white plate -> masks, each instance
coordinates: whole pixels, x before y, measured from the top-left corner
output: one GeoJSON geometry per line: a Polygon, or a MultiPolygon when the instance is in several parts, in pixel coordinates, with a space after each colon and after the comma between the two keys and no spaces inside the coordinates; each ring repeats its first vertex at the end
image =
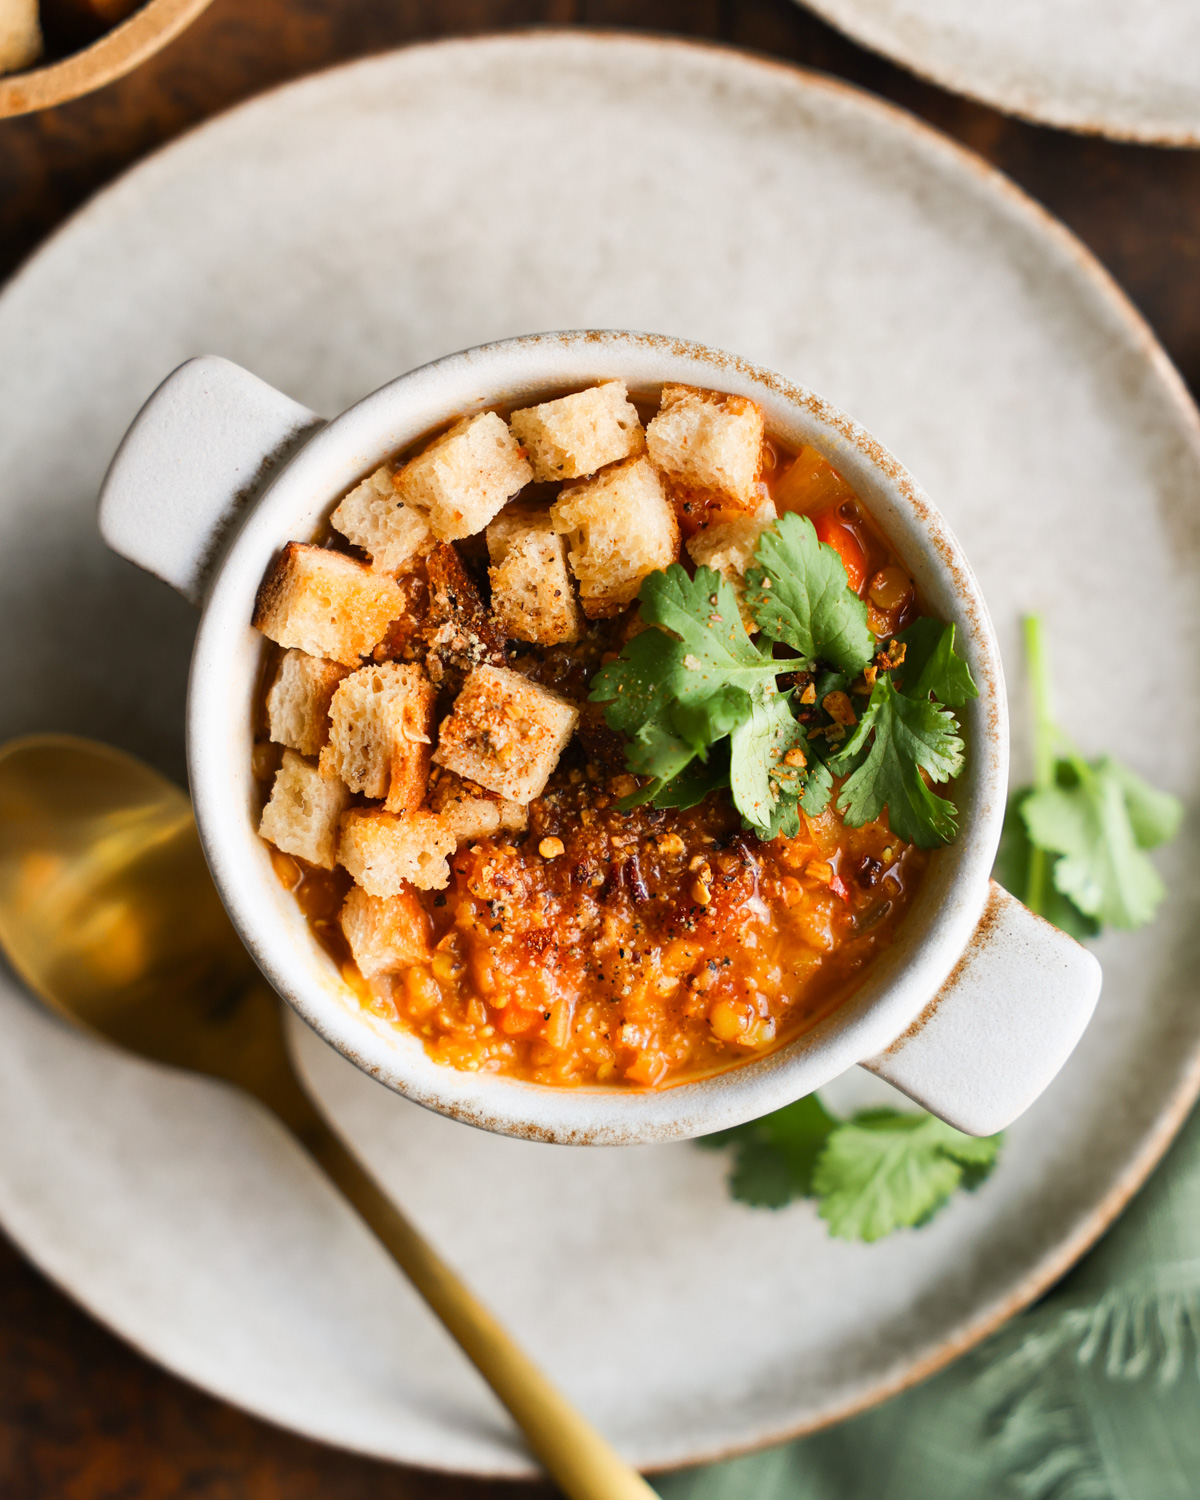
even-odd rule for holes
{"type": "MultiPolygon", "coordinates": [[[[1184,796],[1194,792],[1200,695],[1191,630],[1200,613],[1200,435],[1180,383],[1133,312],[1077,244],[1000,178],[908,118],[844,87],[718,50],[654,41],[553,33],[420,47],[335,71],[240,108],[145,163],[96,200],[41,251],[0,298],[0,731],[76,730],[115,740],[178,773],[191,612],[165,589],[104,552],[93,530],[93,498],[107,458],[143,396],[183,357],[206,350],[232,357],[318,410],[333,413],[399,371],[448,350],[523,331],[588,325],[655,329],[725,346],[810,385],[858,417],[920,477],[964,540],[996,614],[1016,695],[1019,772],[1028,764],[1016,617],[1032,605],[1048,614],[1064,719],[1086,748],[1109,748],[1184,796]]],[[[404,1104],[308,1036],[300,1051],[324,1102],[407,1207],[573,1396],[639,1464],[667,1465],[714,1456],[830,1420],[930,1371],[1043,1288],[1099,1231],[1160,1154],[1197,1087],[1196,902],[1175,894],[1153,931],[1103,942],[1107,982],[1096,1024],[1049,1095],[1014,1130],[995,1178],[926,1227],[869,1247],[831,1241],[807,1203],[773,1215],[729,1202],[720,1158],[687,1144],[637,1149],[559,1148],[487,1136],[404,1104]]],[[[435,1467],[517,1475],[527,1464],[502,1412],[373,1244],[274,1125],[216,1085],[174,1077],[68,1033],[6,986],[0,989],[0,1220],[35,1261],[102,1319],[170,1368],[261,1415],[344,1446],[435,1467]]],[[[1192,829],[1162,862],[1178,879],[1199,857],[1192,829]]]]}
{"type": "Polygon", "coordinates": [[[1200,7],[1195,0],[959,0],[799,0],[857,41],[951,90],[977,98],[1004,111],[1055,126],[1127,140],[1176,145],[1200,145],[1200,7]]]}

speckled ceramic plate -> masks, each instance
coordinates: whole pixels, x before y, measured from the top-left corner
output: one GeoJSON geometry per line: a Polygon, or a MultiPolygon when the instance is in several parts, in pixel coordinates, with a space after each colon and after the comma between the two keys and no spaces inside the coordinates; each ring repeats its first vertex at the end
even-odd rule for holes
{"type": "Polygon", "coordinates": [[[1177,145],[1200,145],[1200,6],[1193,0],[962,0],[800,0],[857,41],[953,91],[972,96],[999,109],[1054,126],[1126,140],[1177,145]]]}
{"type": "MultiPolygon", "coordinates": [[[[609,36],[540,34],[421,47],[334,71],[245,106],[140,166],[71,221],[0,296],[0,732],[55,728],[101,736],[181,772],[185,671],[195,616],[170,591],[104,552],[93,528],[93,500],[109,454],[143,397],[183,357],[206,350],[229,356],[316,409],[332,413],[397,373],[439,353],[525,330],[590,326],[652,329],[726,347],[811,386],[863,421],[925,484],[974,559],[1009,656],[1020,772],[1028,765],[1016,618],[1031,606],[1049,617],[1064,719],[1085,747],[1109,748],[1189,798],[1199,777],[1200,682],[1190,634],[1200,610],[1200,432],[1177,378],[1130,307],[1071,238],[999,177],[911,120],[845,87],[719,50],[609,36]],[[1170,704],[1170,733],[1147,733],[1146,703],[1170,704]]],[[[1097,1018],[1065,1072],[1012,1134],[994,1179],[925,1228],[870,1246],[831,1242],[808,1204],[766,1214],[728,1201],[721,1158],[689,1146],[569,1149],[489,1136],[405,1104],[305,1034],[299,1052],[322,1100],[399,1198],[582,1406],[639,1464],[665,1466],[734,1451],[832,1420],[928,1373],[1035,1295],[1096,1237],[1163,1150],[1198,1087],[1197,899],[1174,894],[1154,931],[1103,942],[1106,985],[1097,1018]]],[[[46,1272],[135,1344],[196,1383],[283,1424],[354,1449],[447,1469],[517,1475],[528,1463],[502,1412],[373,1243],[274,1124],[215,1084],[172,1076],[69,1033],[6,984],[0,985],[0,1221],[46,1272]]],[[[1163,862],[1177,878],[1200,858],[1192,825],[1163,862]]]]}

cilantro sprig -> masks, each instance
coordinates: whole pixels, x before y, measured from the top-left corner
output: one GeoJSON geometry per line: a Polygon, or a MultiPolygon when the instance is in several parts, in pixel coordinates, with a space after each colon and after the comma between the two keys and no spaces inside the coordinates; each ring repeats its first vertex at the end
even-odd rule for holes
{"type": "Polygon", "coordinates": [[[1051,706],[1049,668],[1041,621],[1031,616],[1022,623],[1034,705],[1034,782],[1011,797],[994,875],[1033,910],[1080,939],[1096,935],[1103,925],[1134,929],[1151,921],[1164,893],[1163,883],[1146,852],[1168,842],[1177,833],[1184,809],[1177,799],[1152,787],[1110,755],[1087,761],[1054,721],[1051,706]]]}
{"type": "Polygon", "coordinates": [[[692,578],[679,563],[648,576],[639,595],[642,629],[596,677],[589,697],[604,706],[607,723],[628,738],[627,767],[645,783],[617,806],[691,806],[717,787],[727,788],[747,827],[764,838],[799,833],[801,810],[815,816],[827,806],[836,776],[845,778],[836,805],[849,826],[859,827],[888,811],[892,831],[905,840],[927,848],[953,839],[958,831],[955,804],[931,789],[961,773],[965,749],[953,711],[977,693],[966,663],[955,651],[955,627],[920,618],[899,635],[873,668],[878,645],[868,623],[867,607],[850,586],[837,550],[819,541],[809,518],[787,513],[763,532],[746,579],[744,602],[760,632],[757,642],[747,632],[734,588],[719,574],[701,566],[692,578]],[[811,674],[820,685],[818,705],[799,717],[795,690],[779,684],[784,674],[811,674]],[[860,679],[870,699],[857,723],[846,690],[860,679]],[[845,703],[837,719],[824,707],[834,697],[845,703]]]}
{"type": "Polygon", "coordinates": [[[917,1227],[929,1221],[959,1188],[974,1189],[989,1175],[998,1160],[1002,1136],[977,1138],[965,1135],[926,1113],[876,1109],[842,1120],[830,1114],[813,1094],[755,1121],[698,1140],[705,1148],[734,1148],[730,1184],[733,1197],[752,1206],[779,1208],[800,1197],[815,1198],[818,1212],[836,1238],[873,1242],[903,1227],[917,1227]]]}
{"type": "Polygon", "coordinates": [[[787,513],[773,527],[765,530],[755,550],[759,568],[746,571],[746,600],[761,631],[770,638],[792,647],[804,658],[824,661],[838,670],[852,675],[863,670],[875,653],[875,639],[869,627],[866,605],[849,586],[844,564],[835,549],[819,541],[810,518],[787,513]]]}
{"type": "MultiPolygon", "coordinates": [[[[1097,935],[1103,923],[1133,928],[1151,920],[1163,892],[1162,881],[1145,853],[1175,836],[1183,813],[1178,799],[1155,789],[1109,755],[1087,762],[1052,719],[1047,655],[1040,620],[1029,617],[1023,626],[1035,708],[1035,782],[1012,795],[994,873],[998,880],[1034,910],[1077,939],[1097,935]]],[[[917,1227],[929,1221],[959,1188],[972,1190],[990,1174],[999,1157],[1003,1136],[975,1138],[961,1134],[928,1113],[875,1110],[837,1120],[813,1094],[760,1119],[697,1141],[702,1147],[732,1147],[731,1195],[752,1206],[778,1208],[801,1197],[814,1198],[831,1234],[844,1239],[874,1241],[902,1227],[917,1227]]],[[[934,621],[918,620],[900,638],[906,646],[897,695],[925,702],[930,694],[954,708],[971,696],[974,687],[953,651],[953,635],[934,621]]],[[[889,802],[889,816],[897,832],[896,805],[889,802]]],[[[842,753],[851,756],[852,740],[842,753]]]]}

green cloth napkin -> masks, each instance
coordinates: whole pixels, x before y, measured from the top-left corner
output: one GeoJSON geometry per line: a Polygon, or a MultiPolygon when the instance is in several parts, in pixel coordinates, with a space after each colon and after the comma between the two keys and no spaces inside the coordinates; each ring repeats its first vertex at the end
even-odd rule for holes
{"type": "Polygon", "coordinates": [[[1043,1300],[942,1373],[864,1415],[791,1444],[733,1461],[661,1478],[656,1485],[664,1500],[1196,1500],[1200,1495],[1200,1118],[1196,1113],[1154,1176],[1098,1247],[1043,1300]]]}

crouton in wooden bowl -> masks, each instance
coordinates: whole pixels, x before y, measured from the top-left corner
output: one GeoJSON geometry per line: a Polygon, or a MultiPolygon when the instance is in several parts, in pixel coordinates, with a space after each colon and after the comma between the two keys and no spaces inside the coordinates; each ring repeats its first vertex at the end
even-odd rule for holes
{"type": "Polygon", "coordinates": [[[39,0],[0,0],[0,118],[32,113],[88,94],[132,71],[178,36],[206,9],[212,0],[98,0],[50,0],[40,17],[39,0]],[[47,41],[55,45],[47,54],[47,41]]]}
{"type": "Polygon", "coordinates": [[[189,362],[163,383],[127,433],[105,482],[99,519],[106,541],[202,605],[188,706],[189,763],[197,820],[217,885],[245,941],[277,989],[334,1047],[407,1097],[485,1128],[565,1143],[626,1143],[704,1134],[770,1111],[863,1062],[961,1129],[990,1134],[1023,1110],[1061,1066],[1089,1017],[1099,985],[1094,959],[988,881],[1005,805],[1007,737],[1001,670],[987,610],[955,539],[912,478],[856,424],[801,387],[721,352],[654,335],[586,332],[530,336],[455,354],[397,379],[328,424],[239,368],[210,357],[189,362]]]}

